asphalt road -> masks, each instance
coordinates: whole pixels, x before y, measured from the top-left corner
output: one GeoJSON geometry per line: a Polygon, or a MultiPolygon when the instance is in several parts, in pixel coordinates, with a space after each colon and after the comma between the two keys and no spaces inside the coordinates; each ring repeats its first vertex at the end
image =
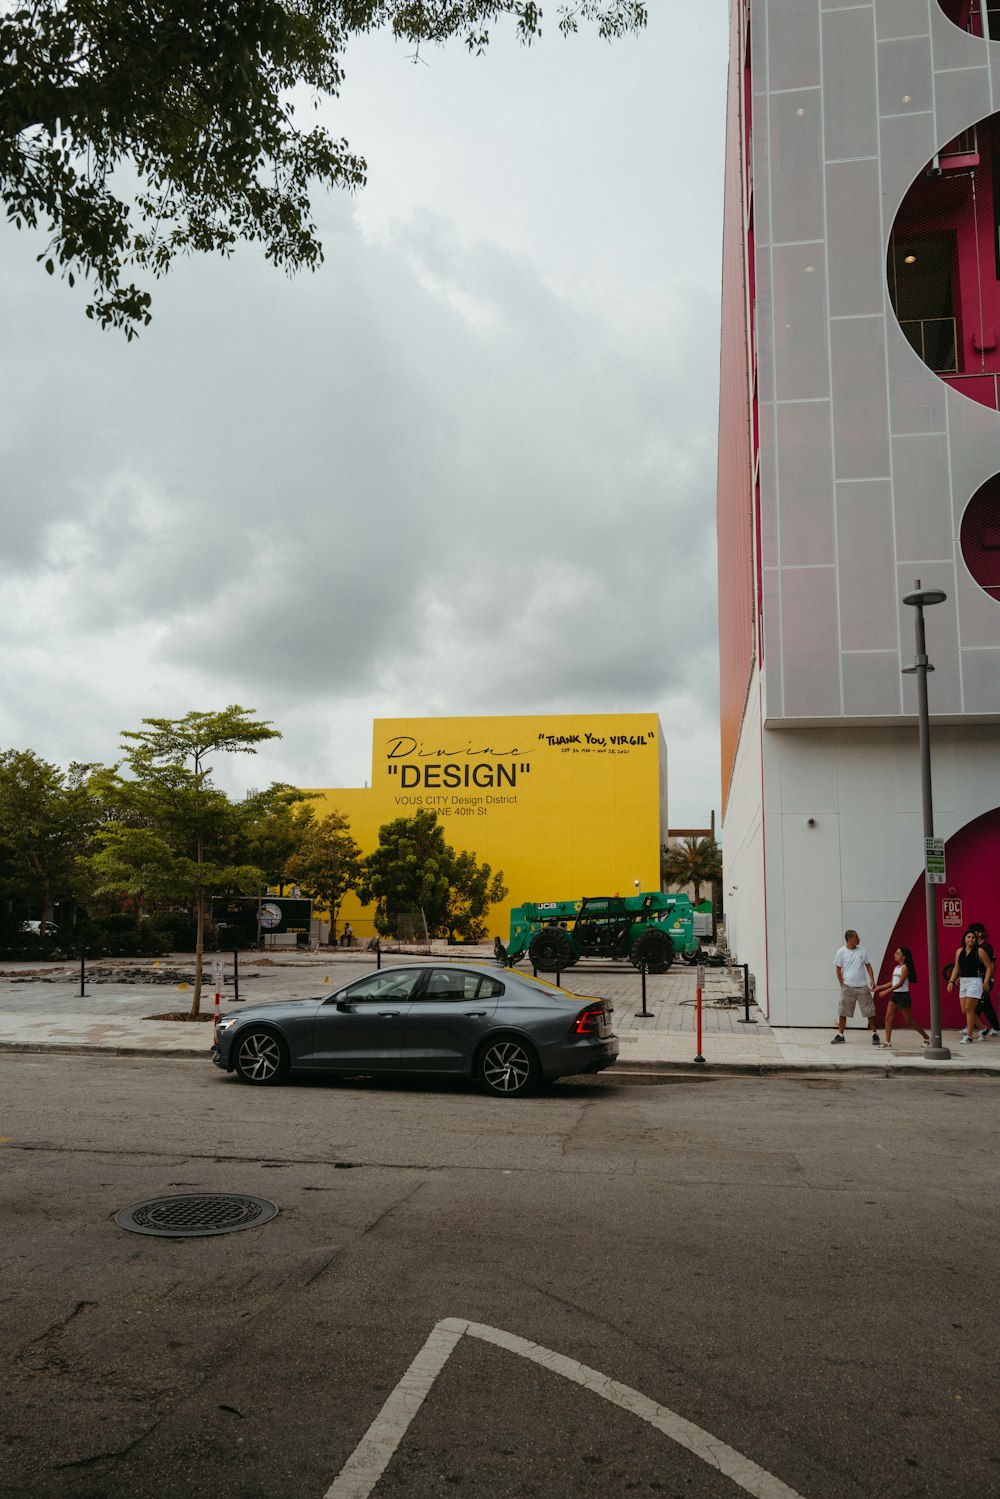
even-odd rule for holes
{"type": "Polygon", "coordinates": [[[312,1080],[277,1090],[250,1090],[195,1061],[0,1055],[0,1353],[0,1491],[9,1499],[223,1496],[547,1496],[804,1496],[984,1496],[1000,1494],[1000,1397],[998,1379],[996,1080],[985,1078],[674,1079],[643,1087],[601,1079],[561,1084],[534,1100],[495,1101],[463,1086],[358,1085],[312,1080]],[[281,1207],[272,1223],[239,1234],[175,1241],[132,1235],[113,1223],[114,1212],[146,1198],[198,1190],[259,1194],[281,1207]],[[757,1464],[737,1482],[710,1465],[731,1450],[757,1464]],[[374,1469],[363,1438],[387,1402],[374,1469]],[[429,1338],[406,1395],[392,1394],[429,1338]]]}

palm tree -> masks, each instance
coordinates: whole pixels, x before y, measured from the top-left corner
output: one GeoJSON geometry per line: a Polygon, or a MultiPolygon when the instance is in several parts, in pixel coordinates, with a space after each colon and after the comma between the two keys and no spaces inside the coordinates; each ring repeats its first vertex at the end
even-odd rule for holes
{"type": "Polygon", "coordinates": [[[673,848],[664,848],[661,866],[661,873],[664,883],[675,888],[682,888],[687,885],[693,886],[693,903],[696,907],[700,902],[702,884],[713,884],[722,878],[722,859],[720,847],[713,836],[703,837],[692,836],[684,838],[673,848]]]}

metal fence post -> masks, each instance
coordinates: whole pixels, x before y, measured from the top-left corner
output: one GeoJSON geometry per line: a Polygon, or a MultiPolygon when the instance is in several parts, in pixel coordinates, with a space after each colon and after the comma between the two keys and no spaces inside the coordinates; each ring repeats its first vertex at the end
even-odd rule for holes
{"type": "Polygon", "coordinates": [[[745,963],[739,966],[743,968],[744,998],[744,1018],[737,1022],[743,1024],[756,1024],[757,1020],[750,1017],[750,994],[749,965],[745,963]]]}
{"type": "Polygon", "coordinates": [[[647,964],[642,961],[639,965],[641,980],[641,1001],[642,1007],[640,1012],[635,1012],[635,1018],[655,1018],[647,1009],[647,990],[646,986],[647,964]]]}

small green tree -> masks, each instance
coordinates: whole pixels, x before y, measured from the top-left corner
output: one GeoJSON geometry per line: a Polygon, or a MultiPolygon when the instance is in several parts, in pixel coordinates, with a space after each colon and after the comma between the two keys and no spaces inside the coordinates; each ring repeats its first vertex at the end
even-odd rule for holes
{"type": "Polygon", "coordinates": [[[5,883],[8,893],[41,908],[41,932],[43,936],[52,902],[71,894],[77,861],[84,852],[99,818],[98,807],[87,786],[92,767],[74,763],[67,774],[29,750],[0,753],[0,842],[5,852],[5,883]]]}
{"type": "Polygon", "coordinates": [[[410,817],[398,818],[380,827],[378,848],[364,860],[357,891],[362,904],[376,903],[375,927],[383,936],[391,933],[393,915],[420,910],[428,936],[441,936],[457,932],[472,939],[485,934],[484,914],[489,905],[503,899],[507,892],[501,871],[494,875],[489,865],[480,863],[472,853],[456,851],[447,843],[436,812],[423,808],[410,817]]]}
{"type": "Polygon", "coordinates": [[[455,856],[450,878],[449,906],[447,920],[449,936],[470,941],[478,941],[486,937],[488,930],[486,914],[490,907],[502,901],[508,893],[501,870],[494,874],[489,863],[479,863],[473,854],[463,850],[455,856]]]}
{"type": "Polygon", "coordinates": [[[145,728],[123,734],[125,776],[118,766],[95,777],[95,785],[113,813],[97,832],[100,848],[90,859],[97,890],[150,894],[190,903],[196,917],[196,959],[192,1019],[200,1012],[205,919],[209,896],[235,889],[250,893],[260,888],[262,871],[252,864],[232,862],[233,850],[246,840],[250,815],[260,815],[269,793],[277,802],[289,789],[280,785],[243,802],[235,802],[211,783],[209,758],[218,753],[255,753],[258,744],[281,736],[270,723],[255,720],[252,711],[234,704],[219,713],[190,712],[181,719],[144,718],[145,728]]]}
{"type": "Polygon", "coordinates": [[[722,859],[721,850],[714,837],[702,837],[692,836],[683,839],[673,848],[664,848],[661,866],[661,874],[665,883],[679,889],[690,884],[693,888],[693,904],[698,906],[702,884],[713,884],[722,878],[722,859]]]}
{"type": "Polygon", "coordinates": [[[329,943],[335,943],[337,919],[344,896],[350,890],[356,888],[361,876],[362,859],[360,847],[351,834],[349,819],[337,810],[306,828],[299,851],[287,865],[288,876],[330,912],[329,943]]]}

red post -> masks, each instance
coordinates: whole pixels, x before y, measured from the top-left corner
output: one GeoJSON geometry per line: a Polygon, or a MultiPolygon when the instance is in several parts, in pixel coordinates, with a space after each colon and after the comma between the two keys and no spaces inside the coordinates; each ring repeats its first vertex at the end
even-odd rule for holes
{"type": "Polygon", "coordinates": [[[225,980],[224,962],[216,958],[213,962],[213,976],[215,993],[214,998],[213,1037],[213,1044],[217,1043],[217,1028],[220,1016],[220,994],[225,980]]]}
{"type": "Polygon", "coordinates": [[[704,967],[700,962],[696,969],[697,995],[696,1009],[697,1021],[697,1049],[694,1061],[698,1063],[704,1063],[705,1059],[702,1053],[702,1006],[704,979],[704,967]]]}

